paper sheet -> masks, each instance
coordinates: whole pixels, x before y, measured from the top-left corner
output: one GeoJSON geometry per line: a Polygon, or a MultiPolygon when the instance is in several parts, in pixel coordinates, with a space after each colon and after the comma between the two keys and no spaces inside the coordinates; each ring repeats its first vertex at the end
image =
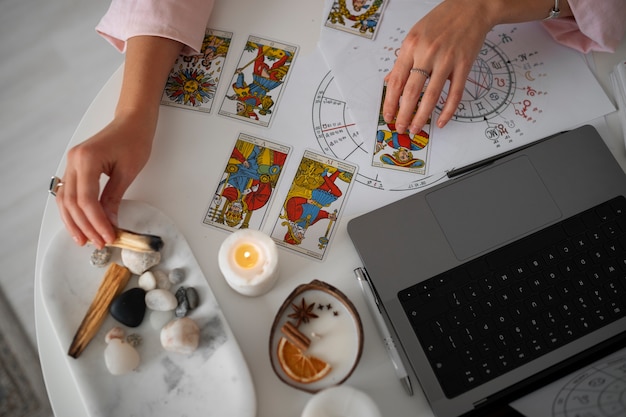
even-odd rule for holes
{"type": "Polygon", "coordinates": [[[614,417],[626,415],[626,405],[623,401],[626,394],[626,347],[606,358],[599,360],[586,368],[571,374],[511,404],[511,406],[524,415],[536,417],[573,417],[577,416],[592,417],[614,417]]]}
{"type": "MultiPolygon", "coordinates": [[[[441,130],[433,126],[432,136],[431,165],[425,177],[432,173],[465,165],[564,130],[569,129],[616,110],[587,66],[582,55],[553,41],[537,21],[523,24],[498,26],[490,32],[469,76],[466,91],[457,113],[458,117],[441,130]]],[[[366,148],[374,141],[368,138],[376,129],[380,92],[384,77],[392,67],[398,50],[408,30],[437,3],[395,0],[390,2],[380,23],[379,32],[374,40],[365,39],[327,28],[322,28],[319,45],[334,76],[334,81],[351,111],[366,148]]],[[[388,171],[381,173],[381,180],[393,188],[415,179],[415,175],[402,177],[388,171]]]]}

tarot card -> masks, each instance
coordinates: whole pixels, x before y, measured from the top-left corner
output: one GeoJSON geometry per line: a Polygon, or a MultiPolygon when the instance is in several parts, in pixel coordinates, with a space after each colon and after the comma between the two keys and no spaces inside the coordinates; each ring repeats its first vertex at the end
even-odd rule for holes
{"type": "Polygon", "coordinates": [[[288,80],[291,66],[294,64],[298,49],[296,46],[255,36],[249,36],[240,58],[235,72],[230,81],[230,86],[220,107],[219,114],[264,127],[269,126],[277,109],[280,98],[288,80]]]}
{"type": "Polygon", "coordinates": [[[271,236],[278,245],[319,260],[323,259],[326,253],[353,182],[357,174],[357,166],[341,160],[337,160],[325,155],[321,155],[307,150],[303,155],[272,231],[271,236]]]}
{"type": "Polygon", "coordinates": [[[215,30],[207,28],[201,50],[201,54],[188,56],[181,55],[176,61],[168,77],[162,98],[161,104],[189,109],[209,113],[211,110],[224,65],[230,46],[233,33],[215,30]]]}
{"type": "Polygon", "coordinates": [[[326,27],[337,29],[346,32],[369,39],[374,39],[378,29],[385,7],[389,0],[334,0],[332,7],[325,23],[326,27]]]}
{"type": "Polygon", "coordinates": [[[259,230],[263,223],[275,190],[291,148],[287,146],[241,133],[235,143],[204,219],[202,223],[231,231],[238,229],[250,228],[259,230]]]}
{"type": "Polygon", "coordinates": [[[401,134],[396,131],[395,126],[395,120],[389,123],[385,123],[382,113],[382,109],[385,97],[386,89],[386,84],[383,89],[379,110],[378,122],[374,147],[372,162],[372,166],[386,168],[421,174],[425,174],[427,170],[427,161],[431,146],[428,146],[430,139],[431,124],[432,118],[429,119],[427,123],[420,132],[414,135],[407,132],[401,134]]]}

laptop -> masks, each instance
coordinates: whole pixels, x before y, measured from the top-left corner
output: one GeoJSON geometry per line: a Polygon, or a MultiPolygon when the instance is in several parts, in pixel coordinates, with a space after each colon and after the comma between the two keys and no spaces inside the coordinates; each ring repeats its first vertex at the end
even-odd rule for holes
{"type": "Polygon", "coordinates": [[[464,170],[454,172],[446,182],[350,220],[347,227],[381,311],[409,374],[417,379],[436,416],[487,415],[487,411],[508,402],[625,345],[626,332],[626,176],[593,126],[584,126],[545,139],[464,170]]]}

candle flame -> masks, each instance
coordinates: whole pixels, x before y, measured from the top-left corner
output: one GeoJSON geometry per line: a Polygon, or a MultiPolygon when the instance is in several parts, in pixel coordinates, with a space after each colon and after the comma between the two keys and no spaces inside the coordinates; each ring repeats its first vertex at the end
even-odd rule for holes
{"type": "Polygon", "coordinates": [[[260,252],[257,247],[252,244],[248,243],[244,243],[234,248],[234,252],[233,254],[235,262],[239,267],[247,269],[257,266],[260,260],[260,252]]]}

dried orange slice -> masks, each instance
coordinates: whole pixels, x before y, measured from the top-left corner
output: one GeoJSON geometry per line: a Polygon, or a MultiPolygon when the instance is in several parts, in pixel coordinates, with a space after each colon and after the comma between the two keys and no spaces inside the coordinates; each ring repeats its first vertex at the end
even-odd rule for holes
{"type": "Polygon", "coordinates": [[[307,355],[295,345],[282,336],[277,347],[277,357],[282,369],[289,377],[298,382],[306,384],[320,380],[330,372],[331,368],[330,364],[314,356],[307,355]]]}

